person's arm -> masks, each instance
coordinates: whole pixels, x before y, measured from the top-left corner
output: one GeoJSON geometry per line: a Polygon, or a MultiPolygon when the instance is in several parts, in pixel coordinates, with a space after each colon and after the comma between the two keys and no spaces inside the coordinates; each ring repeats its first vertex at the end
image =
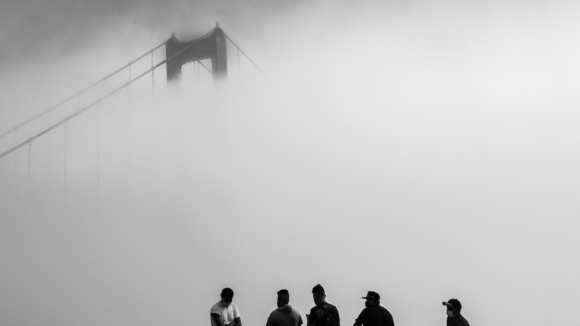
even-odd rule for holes
{"type": "Polygon", "coordinates": [[[267,326],[273,326],[273,320],[272,322],[273,316],[272,318],[272,313],[271,313],[268,318],[266,325],[267,326]]]}
{"type": "Polygon", "coordinates": [[[311,317],[312,315],[312,310],[310,314],[306,314],[307,320],[307,326],[314,326],[313,320],[312,322],[310,315],[311,317]]]}
{"type": "Polygon", "coordinates": [[[355,326],[361,326],[365,324],[366,311],[368,310],[364,309],[363,310],[359,315],[355,321],[356,322],[352,325],[355,326]]]}
{"type": "Polygon", "coordinates": [[[223,320],[220,314],[215,313],[211,313],[211,317],[212,317],[216,325],[217,326],[228,326],[223,323],[223,320]]]}
{"type": "Polygon", "coordinates": [[[242,326],[242,325],[240,314],[238,308],[236,305],[232,304],[234,309],[234,318],[232,322],[231,322],[229,326],[242,326]]]}

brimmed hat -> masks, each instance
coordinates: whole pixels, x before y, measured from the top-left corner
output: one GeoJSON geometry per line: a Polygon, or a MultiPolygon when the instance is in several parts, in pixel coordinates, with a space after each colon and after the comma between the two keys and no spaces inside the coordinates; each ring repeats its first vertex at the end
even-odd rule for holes
{"type": "Polygon", "coordinates": [[[366,297],[362,297],[363,299],[367,299],[380,300],[380,295],[377,293],[373,291],[368,291],[366,297]]]}

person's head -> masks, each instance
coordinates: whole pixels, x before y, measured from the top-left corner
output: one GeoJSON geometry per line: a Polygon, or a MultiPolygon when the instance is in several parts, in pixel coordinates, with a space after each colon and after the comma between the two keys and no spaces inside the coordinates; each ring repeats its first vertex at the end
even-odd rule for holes
{"type": "Polygon", "coordinates": [[[277,306],[279,307],[283,307],[283,306],[288,304],[289,302],[289,294],[288,290],[284,289],[283,289],[277,292],[277,306]]]}
{"type": "Polygon", "coordinates": [[[221,293],[220,295],[222,304],[226,307],[228,307],[232,302],[234,294],[233,290],[230,288],[224,288],[221,293]]]}
{"type": "Polygon", "coordinates": [[[462,306],[458,299],[451,299],[446,302],[441,303],[446,306],[447,310],[446,312],[448,316],[452,318],[459,314],[461,311],[462,306]]]}
{"type": "Polygon", "coordinates": [[[319,284],[317,284],[312,290],[313,295],[313,299],[316,305],[320,304],[325,302],[325,299],[326,297],[324,288],[319,284]]]}
{"type": "Polygon", "coordinates": [[[380,304],[380,295],[376,292],[372,291],[368,291],[366,297],[361,297],[364,299],[366,299],[365,304],[366,307],[375,306],[380,304]]]}

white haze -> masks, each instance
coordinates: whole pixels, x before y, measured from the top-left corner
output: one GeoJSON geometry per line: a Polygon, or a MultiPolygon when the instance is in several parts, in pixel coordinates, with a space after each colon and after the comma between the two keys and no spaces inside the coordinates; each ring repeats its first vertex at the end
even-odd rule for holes
{"type": "MultiPolygon", "coordinates": [[[[440,302],[456,296],[464,305],[463,313],[472,325],[535,325],[572,323],[578,303],[580,183],[579,77],[578,5],[561,2],[508,3],[419,2],[339,4],[330,1],[304,4],[266,21],[258,36],[229,28],[222,19],[222,27],[267,73],[261,76],[243,57],[238,68],[237,52],[230,46],[229,82],[214,88],[207,74],[185,65],[182,85],[167,88],[163,66],[156,72],[154,93],[148,76],[78,118],[51,133],[31,144],[30,173],[27,147],[0,160],[0,325],[208,325],[208,312],[223,287],[232,286],[245,326],[264,324],[275,303],[276,290],[288,288],[293,305],[304,315],[313,304],[310,289],[319,282],[326,288],[328,301],[338,307],[343,325],[351,325],[364,305],[360,297],[370,290],[378,291],[398,326],[445,325],[445,312],[440,302]]],[[[48,64],[28,64],[3,70],[0,125],[3,131],[96,80],[163,41],[170,31],[123,40],[135,28],[131,24],[110,42],[103,36],[95,45],[48,64]]],[[[29,128],[30,133],[58,120],[78,107],[74,103],[29,128]]],[[[1,139],[2,150],[28,135],[1,139]]],[[[127,74],[98,91],[113,89],[127,74]]],[[[76,104],[91,102],[88,95],[76,104]]]]}

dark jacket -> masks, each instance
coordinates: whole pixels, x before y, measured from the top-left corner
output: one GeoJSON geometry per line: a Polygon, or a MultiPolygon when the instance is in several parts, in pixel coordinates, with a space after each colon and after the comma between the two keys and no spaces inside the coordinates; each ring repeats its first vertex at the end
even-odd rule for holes
{"type": "Polygon", "coordinates": [[[460,313],[453,317],[447,317],[447,326],[469,326],[469,323],[460,313]]]}
{"type": "Polygon", "coordinates": [[[391,313],[385,308],[377,304],[364,308],[356,320],[357,323],[366,326],[395,326],[391,313]]]}

